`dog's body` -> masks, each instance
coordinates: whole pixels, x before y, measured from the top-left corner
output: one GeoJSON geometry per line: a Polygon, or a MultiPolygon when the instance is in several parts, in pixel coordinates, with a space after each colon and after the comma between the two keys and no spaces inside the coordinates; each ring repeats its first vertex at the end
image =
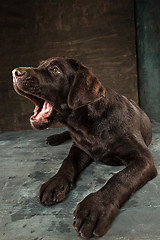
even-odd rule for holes
{"type": "Polygon", "coordinates": [[[101,161],[106,164],[115,165],[125,164],[126,168],[116,174],[108,181],[104,187],[95,193],[88,195],[77,207],[74,213],[74,219],[73,226],[78,233],[83,237],[88,238],[93,235],[98,236],[104,235],[117,213],[119,209],[137,189],[156,176],[157,172],[155,168],[152,155],[148,148],[152,137],[152,133],[150,121],[145,113],[132,101],[108,88],[105,89],[96,77],[84,66],[75,60],[62,57],[49,59],[41,63],[38,68],[18,68],[13,70],[14,88],[18,93],[27,97],[33,101],[36,106],[34,115],[30,119],[32,126],[37,129],[44,129],[54,122],[59,121],[67,126],[69,132],[65,132],[58,136],[52,136],[47,139],[47,142],[52,145],[56,145],[68,139],[72,138],[73,144],[68,156],[63,162],[57,174],[51,178],[41,186],[38,196],[39,202],[44,205],[52,205],[63,200],[72,186],[77,175],[90,163],[94,160],[101,161]]]}

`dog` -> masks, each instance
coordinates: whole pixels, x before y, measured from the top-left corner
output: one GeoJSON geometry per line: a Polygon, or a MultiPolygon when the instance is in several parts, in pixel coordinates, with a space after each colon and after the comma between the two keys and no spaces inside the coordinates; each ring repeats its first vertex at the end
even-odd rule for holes
{"type": "Polygon", "coordinates": [[[51,145],[57,145],[71,138],[73,142],[68,155],[63,162],[57,173],[41,186],[38,195],[38,200],[41,204],[49,206],[62,201],[73,186],[75,180],[81,171],[85,168],[93,161],[99,161],[109,165],[125,165],[124,169],[117,173],[98,191],[90,194],[81,202],[77,206],[74,213],[73,227],[80,236],[88,239],[94,235],[99,237],[105,234],[119,210],[135,191],[141,187],[157,175],[157,171],[155,167],[152,155],[148,147],[152,138],[152,132],[150,120],[144,112],[138,107],[134,101],[128,99],[109,88],[105,88],[89,69],[77,60],[65,57],[56,57],[42,61],[38,67],[21,67],[17,68],[12,71],[14,88],[17,93],[30,99],[35,105],[34,113],[30,120],[32,127],[39,130],[47,128],[53,123],[58,121],[65,125],[69,130],[59,135],[48,137],[47,142],[51,145]]]}

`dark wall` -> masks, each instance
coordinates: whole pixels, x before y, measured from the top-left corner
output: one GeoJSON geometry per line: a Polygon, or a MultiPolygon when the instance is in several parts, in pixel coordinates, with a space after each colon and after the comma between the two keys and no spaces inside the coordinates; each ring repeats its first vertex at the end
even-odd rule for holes
{"type": "Polygon", "coordinates": [[[138,52],[138,62],[139,84],[139,89],[140,105],[143,110],[148,114],[151,119],[160,122],[160,0],[154,0],[150,1],[146,0],[136,0],[136,14],[137,32],[138,42],[137,40],[138,52]]]}
{"type": "Polygon", "coordinates": [[[77,58],[91,69],[104,85],[112,88],[132,99],[137,101],[136,57],[135,44],[134,9],[133,0],[48,0],[44,1],[40,0],[30,0],[24,1],[6,0],[0,3],[1,12],[0,17],[0,44],[1,48],[0,55],[0,64],[1,68],[0,75],[0,130],[11,130],[26,129],[30,128],[28,118],[32,113],[34,106],[29,100],[19,96],[14,92],[12,85],[11,70],[16,67],[21,66],[35,66],[39,64],[39,61],[52,56],[67,56],[77,58]]]}

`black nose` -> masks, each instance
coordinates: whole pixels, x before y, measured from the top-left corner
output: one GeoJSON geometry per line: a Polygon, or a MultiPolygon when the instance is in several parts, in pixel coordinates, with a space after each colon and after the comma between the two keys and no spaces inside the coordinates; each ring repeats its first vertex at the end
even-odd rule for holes
{"type": "Polygon", "coordinates": [[[26,74],[26,70],[25,70],[21,68],[17,68],[13,70],[12,73],[13,77],[18,78],[20,78],[26,74]]]}

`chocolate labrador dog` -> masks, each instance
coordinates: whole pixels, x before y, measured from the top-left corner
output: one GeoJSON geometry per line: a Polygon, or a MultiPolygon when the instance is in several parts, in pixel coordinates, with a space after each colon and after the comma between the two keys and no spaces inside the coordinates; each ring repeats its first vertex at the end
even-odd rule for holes
{"type": "Polygon", "coordinates": [[[150,180],[156,176],[157,172],[154,163],[152,155],[148,147],[151,141],[152,133],[150,121],[146,114],[132,101],[108,88],[105,89],[98,79],[86,67],[76,60],[65,57],[55,57],[42,62],[37,68],[31,67],[20,67],[13,70],[13,80],[14,88],[18,94],[25,96],[34,102],[35,106],[34,114],[30,119],[32,127],[36,129],[44,129],[48,127],[57,120],[68,127],[68,131],[56,136],[52,136],[47,139],[48,143],[52,145],[56,145],[70,138],[74,141],[69,154],[63,162],[57,174],[51,178],[41,186],[38,195],[38,201],[44,205],[52,205],[62,201],[71,188],[76,178],[80,172],[94,160],[103,162],[104,164],[115,165],[125,165],[124,169],[116,174],[98,191],[88,195],[83,201],[79,203],[73,214],[74,216],[73,227],[83,238],[89,238],[94,235],[99,236],[104,235],[118,212],[118,210],[131,196],[134,192],[150,180]]]}

